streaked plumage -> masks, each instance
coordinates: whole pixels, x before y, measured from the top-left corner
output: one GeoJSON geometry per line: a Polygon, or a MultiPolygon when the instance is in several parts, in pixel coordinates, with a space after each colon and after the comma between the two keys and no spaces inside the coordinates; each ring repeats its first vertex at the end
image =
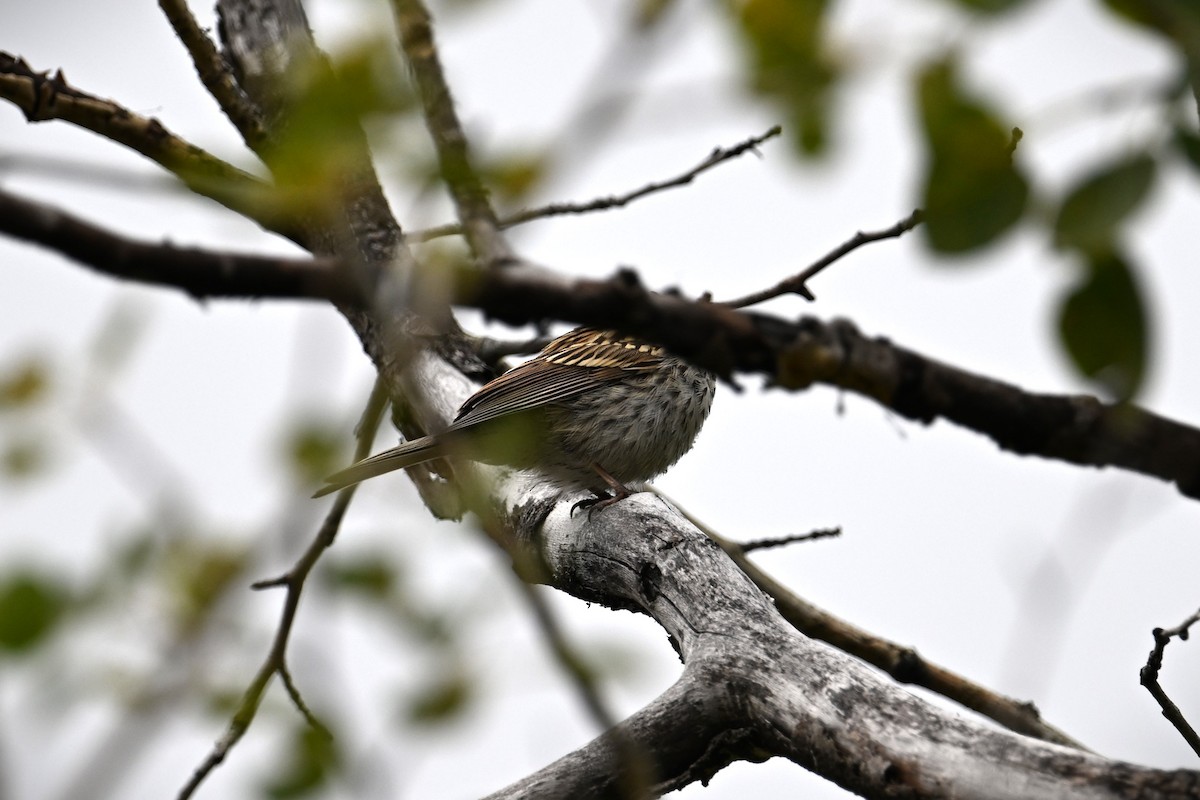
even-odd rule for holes
{"type": "Polygon", "coordinates": [[[487,383],[462,405],[454,422],[443,432],[404,443],[330,476],[316,497],[384,473],[445,457],[539,469],[561,485],[586,487],[598,495],[611,488],[617,500],[629,493],[626,484],[639,484],[661,474],[689,450],[710,409],[716,385],[712,375],[666,352],[663,348],[609,332],[580,327],[551,341],[536,357],[487,383]]]}

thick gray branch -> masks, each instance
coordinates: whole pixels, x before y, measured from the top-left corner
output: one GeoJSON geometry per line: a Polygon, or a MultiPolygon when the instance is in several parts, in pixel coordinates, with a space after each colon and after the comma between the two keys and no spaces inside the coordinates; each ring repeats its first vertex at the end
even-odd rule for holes
{"type": "MultiPolygon", "coordinates": [[[[1002,731],[935,706],[915,696],[853,658],[797,632],[722,549],[659,498],[645,493],[594,513],[570,512],[573,497],[556,496],[530,475],[480,467],[462,467],[465,481],[491,481],[491,509],[504,523],[517,563],[537,561],[548,567],[548,583],[581,599],[649,613],[668,632],[686,664],[680,680],[657,700],[621,724],[619,732],[655,765],[654,789],[657,794],[708,777],[732,761],[785,757],[863,796],[994,798],[1190,798],[1200,793],[1200,772],[1146,769],[1002,731]]],[[[500,798],[596,798],[615,796],[625,768],[608,737],[603,737],[493,796],[500,798]]],[[[443,425],[474,386],[440,357],[426,351],[412,359],[403,379],[409,396],[423,399],[413,410],[431,429],[443,425]]]]}

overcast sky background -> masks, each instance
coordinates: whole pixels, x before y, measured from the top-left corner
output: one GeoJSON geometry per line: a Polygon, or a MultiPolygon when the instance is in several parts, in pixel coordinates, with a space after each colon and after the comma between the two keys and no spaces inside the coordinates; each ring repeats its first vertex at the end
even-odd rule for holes
{"type": "MultiPolygon", "coordinates": [[[[724,387],[695,449],[658,484],[690,511],[729,537],[745,539],[841,525],[843,538],[764,553],[756,560],[806,599],[1000,692],[1036,703],[1048,721],[1105,755],[1163,767],[1195,767],[1195,758],[1136,681],[1155,627],[1175,625],[1199,605],[1200,508],[1154,480],[1005,455],[980,436],[942,424],[926,428],[894,418],[870,402],[822,388],[799,394],[763,390],[753,377],[740,395],[724,387]]],[[[373,377],[350,329],[334,311],[311,303],[196,303],[173,292],[115,283],[42,251],[0,239],[0,366],[39,352],[58,366],[55,400],[39,422],[53,444],[54,479],[0,486],[0,559],[87,574],[167,497],[230,540],[259,537],[265,578],[284,570],[310,535],[328,502],[307,501],[279,470],[279,440],[296,414],[343,419],[348,433],[373,377]],[[138,347],[105,391],[163,457],[121,454],[111,421],[88,404],[90,343],[114,312],[145,326],[138,347]]],[[[974,25],[942,1],[839,2],[834,23],[855,76],[846,87],[826,161],[800,164],[780,139],[679,189],[611,213],[533,223],[511,234],[523,254],[572,275],[608,276],[618,265],[634,265],[648,285],[730,298],[778,281],[862,229],[886,227],[912,211],[922,162],[910,108],[911,73],[925,55],[959,44],[968,74],[1026,130],[1019,154],[1048,188],[1060,188],[1106,157],[1138,148],[1154,128],[1146,112],[1126,108],[1106,115],[1061,113],[1085,89],[1170,74],[1170,53],[1082,0],[1045,0],[992,26],[974,25]]],[[[292,669],[312,705],[359,721],[346,737],[357,777],[338,786],[334,797],[472,797],[497,789],[579,746],[597,733],[515,597],[505,564],[469,526],[432,523],[402,475],[364,485],[336,545],[341,554],[391,552],[425,603],[462,614],[467,668],[483,683],[482,697],[463,720],[433,732],[396,727],[391,697],[421,672],[420,659],[387,632],[392,621],[353,603],[303,605],[293,641],[292,669]]],[[[862,249],[811,283],[818,302],[778,299],[765,312],[848,317],[863,329],[940,360],[1040,392],[1086,392],[1052,337],[1055,302],[1075,273],[1027,228],[969,264],[937,260],[915,235],[862,249]]],[[[477,149],[521,149],[552,140],[599,87],[597,67],[612,55],[624,4],[495,0],[439,13],[443,60],[477,149]]],[[[680,1],[618,127],[593,151],[573,130],[567,168],[537,200],[591,199],[671,176],[781,120],[781,113],[741,92],[735,43],[710,4],[680,1]]],[[[145,115],[223,157],[253,168],[153,3],[2,2],[0,47],[145,115]]],[[[295,248],[210,203],[164,189],[152,164],[61,122],[30,126],[10,107],[0,108],[0,182],[132,236],[288,254],[295,248]],[[51,175],[39,159],[66,157],[117,175],[51,175]]],[[[61,798],[123,710],[104,700],[55,708],[56,681],[98,679],[114,664],[151,665],[169,657],[135,614],[111,633],[58,646],[59,662],[0,663],[0,784],[13,798],[61,798]]],[[[1143,402],[1155,412],[1200,424],[1195,255],[1200,203],[1194,174],[1164,174],[1130,238],[1154,315],[1154,361],[1143,402]]],[[[612,669],[604,691],[623,716],[668,687],[680,669],[662,631],[644,617],[608,611],[547,591],[573,639],[612,669]]],[[[113,788],[113,796],[172,797],[223,727],[212,717],[167,719],[146,754],[113,788]]],[[[845,792],[778,759],[763,765],[736,765],[677,797],[845,797],[845,792]]],[[[259,779],[291,716],[276,687],[264,716],[199,796],[240,797],[259,779]]],[[[266,650],[281,596],[243,592],[227,614],[259,623],[259,633],[211,650],[202,668],[243,686],[266,650]]],[[[313,3],[317,34],[328,47],[392,25],[383,2],[313,3]]],[[[1169,650],[1163,684],[1194,722],[1200,713],[1197,646],[1175,643],[1169,650]]],[[[410,229],[449,220],[448,204],[395,190],[406,164],[395,156],[382,167],[399,220],[410,229]]],[[[389,135],[417,142],[411,131],[375,131],[382,151],[389,135]]]]}

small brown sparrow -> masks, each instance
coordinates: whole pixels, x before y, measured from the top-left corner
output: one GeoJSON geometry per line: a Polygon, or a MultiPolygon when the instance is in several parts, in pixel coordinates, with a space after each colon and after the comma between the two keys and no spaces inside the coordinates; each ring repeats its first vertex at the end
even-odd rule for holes
{"type": "Polygon", "coordinates": [[[628,484],[640,484],[668,470],[691,446],[710,410],[715,388],[714,375],[674,356],[662,348],[610,332],[579,327],[551,341],[537,356],[485,384],[461,406],[454,422],[442,432],[403,443],[329,476],[315,498],[375,476],[442,458],[460,458],[541,471],[560,486],[589,488],[606,506],[630,495],[628,484]]]}

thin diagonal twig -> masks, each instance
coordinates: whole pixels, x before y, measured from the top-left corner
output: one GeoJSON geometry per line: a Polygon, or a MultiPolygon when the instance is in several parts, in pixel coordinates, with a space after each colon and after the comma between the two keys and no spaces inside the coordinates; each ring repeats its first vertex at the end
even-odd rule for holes
{"type": "Polygon", "coordinates": [[[1163,657],[1166,646],[1172,638],[1188,640],[1190,627],[1200,621],[1200,609],[1176,627],[1167,629],[1155,628],[1152,632],[1155,643],[1146,664],[1140,671],[1140,682],[1158,702],[1164,717],[1168,719],[1197,755],[1200,755],[1200,737],[1187,721],[1179,709],[1162,688],[1158,679],[1163,663],[1163,657]]]}
{"type": "MultiPolygon", "coordinates": [[[[259,589],[281,586],[286,587],[286,596],[280,620],[270,651],[243,695],[225,732],[179,793],[179,800],[189,799],[212,771],[223,762],[228,753],[241,739],[255,717],[271,678],[279,673],[290,696],[304,718],[320,730],[327,731],[303,701],[286,668],[286,651],[303,587],[310,572],[326,549],[333,544],[356,487],[350,486],[340,492],[313,540],[288,573],[278,578],[256,582],[251,588],[259,589]]],[[[388,400],[383,382],[377,379],[357,430],[356,461],[367,456],[388,400]]]]}
{"type": "MultiPolygon", "coordinates": [[[[498,222],[500,229],[506,229],[535,220],[557,216],[583,214],[619,208],[658,192],[689,185],[700,175],[727,161],[734,159],[748,152],[758,153],[758,146],[782,133],[781,127],[774,126],[763,134],[751,137],[730,147],[717,147],[701,162],[689,170],[671,178],[652,182],[619,195],[611,195],[584,202],[561,202],[524,210],[502,218],[498,222]]],[[[450,224],[413,232],[408,234],[409,241],[422,242],[445,236],[463,234],[463,227],[459,224],[450,224]]]]}
{"type": "Polygon", "coordinates": [[[888,228],[870,232],[859,231],[854,236],[813,263],[801,272],[784,280],[772,287],[733,300],[725,301],[721,304],[733,308],[742,308],[757,304],[787,294],[797,294],[811,301],[815,298],[806,285],[809,280],[829,266],[854,250],[870,242],[899,237],[921,224],[924,218],[924,210],[916,209],[908,216],[888,228]]]}
{"type": "Polygon", "coordinates": [[[840,527],[818,529],[806,533],[775,537],[768,537],[739,543],[730,542],[731,546],[736,547],[743,554],[759,550],[781,547],[790,544],[840,536],[842,532],[840,527]]]}

